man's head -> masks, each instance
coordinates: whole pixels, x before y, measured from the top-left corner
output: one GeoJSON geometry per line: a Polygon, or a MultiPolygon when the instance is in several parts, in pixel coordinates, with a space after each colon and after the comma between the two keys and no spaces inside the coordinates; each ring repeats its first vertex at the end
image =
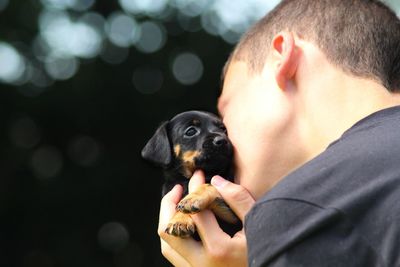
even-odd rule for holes
{"type": "Polygon", "coordinates": [[[243,185],[257,198],[292,170],[314,157],[358,120],[377,110],[400,103],[400,98],[395,92],[400,86],[400,23],[392,11],[377,1],[357,0],[283,0],[276,8],[251,28],[243,37],[230,57],[224,71],[225,79],[218,106],[234,146],[237,180],[243,185]]]}
{"type": "Polygon", "coordinates": [[[230,61],[239,60],[245,60],[254,72],[261,72],[269,52],[267,48],[276,34],[282,31],[292,31],[302,39],[312,42],[323,51],[331,63],[354,75],[374,79],[378,81],[388,89],[392,91],[400,90],[400,25],[395,13],[386,6],[377,0],[283,0],[276,8],[252,27],[243,37],[232,54],[230,61]]]}

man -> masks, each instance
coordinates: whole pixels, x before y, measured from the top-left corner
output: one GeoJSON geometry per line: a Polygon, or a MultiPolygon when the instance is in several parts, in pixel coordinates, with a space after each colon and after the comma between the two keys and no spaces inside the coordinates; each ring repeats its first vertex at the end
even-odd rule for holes
{"type": "MultiPolygon", "coordinates": [[[[179,201],[182,188],[178,186],[165,196],[161,204],[159,232],[164,256],[176,266],[307,266],[400,266],[400,107],[396,107],[400,102],[400,22],[394,13],[376,0],[284,0],[271,12],[250,29],[236,47],[227,64],[224,83],[218,106],[235,149],[236,184],[230,183],[217,176],[211,181],[244,223],[244,229],[231,238],[220,230],[213,215],[208,211],[192,215],[203,242],[169,236],[162,231],[174,212],[174,205],[179,201]]],[[[191,180],[191,190],[202,183],[203,176],[198,171],[191,180]]]]}

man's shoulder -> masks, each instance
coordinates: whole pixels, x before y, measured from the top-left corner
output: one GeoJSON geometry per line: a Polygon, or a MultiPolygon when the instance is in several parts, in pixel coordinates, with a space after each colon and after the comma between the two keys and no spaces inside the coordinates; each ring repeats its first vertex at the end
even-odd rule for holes
{"type": "Polygon", "coordinates": [[[349,193],[353,190],[364,187],[367,183],[373,183],[377,181],[376,177],[382,177],[381,181],[389,180],[392,178],[400,178],[400,133],[400,107],[393,107],[395,108],[386,109],[371,115],[357,123],[351,128],[343,134],[341,138],[331,144],[326,150],[316,157],[294,171],[284,178],[269,192],[262,198],[266,200],[278,197],[306,197],[303,199],[325,200],[328,193],[333,197],[343,194],[349,193]]]}
{"type": "Polygon", "coordinates": [[[397,251],[398,245],[396,240],[400,240],[400,232],[397,226],[400,219],[400,205],[398,201],[400,197],[400,142],[400,108],[395,108],[371,115],[350,128],[340,139],[333,143],[321,154],[293,172],[283,179],[256,203],[246,217],[245,223],[246,235],[249,241],[249,256],[253,266],[264,266],[263,263],[278,260],[277,266],[282,266],[281,261],[286,263],[288,259],[306,262],[305,266],[385,266],[384,262],[389,263],[400,262],[397,251]],[[338,241],[349,246],[337,246],[338,241]],[[264,240],[268,236],[268,243],[264,240]]]}

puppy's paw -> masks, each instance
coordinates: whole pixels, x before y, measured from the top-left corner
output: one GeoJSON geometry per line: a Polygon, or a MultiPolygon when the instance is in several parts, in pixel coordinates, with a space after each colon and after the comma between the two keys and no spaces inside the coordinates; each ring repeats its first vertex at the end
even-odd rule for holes
{"type": "Polygon", "coordinates": [[[167,233],[171,235],[183,238],[187,238],[193,236],[193,235],[196,231],[196,227],[190,215],[178,212],[175,215],[171,220],[168,225],[165,231],[167,233]]]}
{"type": "Polygon", "coordinates": [[[185,213],[193,214],[198,212],[206,208],[207,204],[204,198],[204,197],[201,196],[197,194],[189,194],[178,203],[175,210],[185,213]]]}
{"type": "Polygon", "coordinates": [[[177,205],[176,210],[181,212],[186,213],[192,214],[208,208],[215,200],[216,198],[220,197],[219,193],[214,187],[209,184],[204,184],[199,187],[193,192],[184,197],[177,205]]]}

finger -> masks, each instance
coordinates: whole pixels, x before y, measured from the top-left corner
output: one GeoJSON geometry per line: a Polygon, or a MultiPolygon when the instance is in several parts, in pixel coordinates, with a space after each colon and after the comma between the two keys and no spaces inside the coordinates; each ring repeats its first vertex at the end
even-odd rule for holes
{"type": "Polygon", "coordinates": [[[221,242],[225,242],[230,236],[224,232],[220,227],[214,214],[209,210],[205,210],[196,214],[192,215],[192,217],[196,225],[198,232],[203,243],[206,248],[216,247],[221,242]]]}
{"type": "Polygon", "coordinates": [[[183,190],[182,186],[180,185],[175,185],[173,189],[169,192],[162,198],[160,206],[159,220],[158,233],[163,232],[166,228],[170,220],[176,212],[175,208],[177,203],[178,203],[182,196],[183,190]]]}
{"type": "Polygon", "coordinates": [[[160,233],[161,242],[165,242],[163,249],[163,255],[168,255],[170,259],[175,261],[177,260],[182,261],[178,258],[181,257],[186,261],[190,263],[195,263],[200,261],[201,254],[203,250],[203,243],[196,241],[192,238],[182,238],[167,234],[166,232],[160,233]],[[168,247],[165,246],[168,245],[168,247]]]}
{"type": "Polygon", "coordinates": [[[182,197],[183,189],[181,185],[176,185],[173,189],[164,196],[161,202],[160,209],[158,232],[161,239],[163,253],[168,255],[168,260],[173,261],[181,261],[177,255],[179,255],[185,259],[189,262],[196,262],[192,260],[197,260],[198,252],[201,248],[201,243],[197,242],[191,238],[187,238],[185,239],[173,236],[165,232],[168,224],[171,219],[176,212],[175,208],[177,204],[182,197]],[[166,243],[168,246],[167,248],[166,243]]]}
{"type": "Polygon", "coordinates": [[[196,170],[191,178],[189,182],[189,192],[192,192],[197,189],[200,185],[205,183],[205,177],[204,172],[200,170],[196,170]]]}
{"type": "MultiPolygon", "coordinates": [[[[194,215],[193,217],[198,227],[200,236],[204,246],[204,257],[210,257],[218,262],[223,264],[228,259],[236,259],[234,260],[229,262],[235,262],[235,266],[247,266],[247,245],[246,238],[244,234],[244,229],[238,232],[232,237],[221,230],[213,213],[207,210],[194,215]]],[[[223,266],[222,264],[217,266],[223,266]]]]}
{"type": "Polygon", "coordinates": [[[228,204],[236,214],[243,223],[245,216],[251,208],[254,205],[255,201],[248,191],[242,186],[231,182],[226,180],[219,176],[214,176],[211,181],[211,184],[216,188],[223,198],[228,204]]]}
{"type": "Polygon", "coordinates": [[[168,243],[161,239],[161,248],[163,256],[174,266],[179,267],[190,267],[191,265],[176,251],[171,248],[168,243]]]}

